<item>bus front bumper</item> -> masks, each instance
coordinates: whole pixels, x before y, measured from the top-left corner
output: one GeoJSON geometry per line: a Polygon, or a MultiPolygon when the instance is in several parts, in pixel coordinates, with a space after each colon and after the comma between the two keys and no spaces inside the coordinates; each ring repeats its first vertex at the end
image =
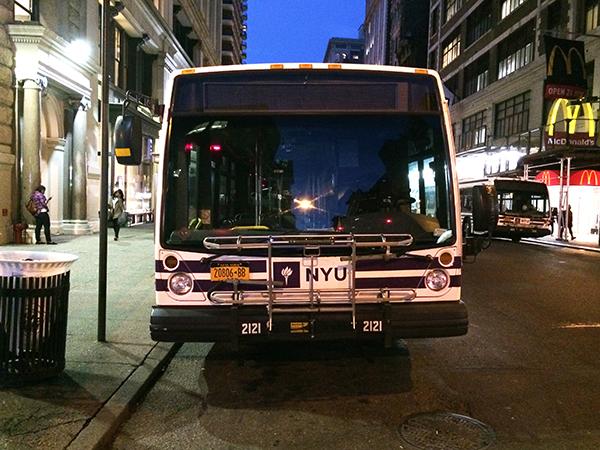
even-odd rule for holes
{"type": "Polygon", "coordinates": [[[216,305],[204,307],[172,307],[154,306],[151,314],[150,329],[152,339],[156,341],[173,342],[236,342],[242,340],[256,341],[265,340],[330,340],[354,338],[363,339],[385,339],[386,343],[398,338],[420,338],[457,336],[466,334],[468,330],[468,314],[463,301],[436,302],[364,304],[356,305],[354,325],[352,311],[337,311],[326,308],[303,309],[293,306],[287,308],[279,306],[273,317],[272,328],[268,327],[269,317],[266,306],[232,306],[216,305]]]}

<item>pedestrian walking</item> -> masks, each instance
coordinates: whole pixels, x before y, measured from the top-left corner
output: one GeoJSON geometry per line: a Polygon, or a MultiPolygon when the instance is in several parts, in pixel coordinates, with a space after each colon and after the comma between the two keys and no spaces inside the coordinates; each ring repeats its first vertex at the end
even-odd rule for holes
{"type": "Polygon", "coordinates": [[[50,227],[49,209],[48,204],[52,197],[46,198],[45,193],[46,189],[44,185],[39,185],[30,196],[31,211],[34,216],[36,222],[35,233],[36,244],[44,244],[41,240],[41,229],[44,228],[44,232],[46,244],[51,245],[55,245],[51,238],[50,227]]]}
{"type": "Polygon", "coordinates": [[[567,227],[572,240],[576,240],[573,234],[572,226],[573,228],[573,215],[571,207],[571,205],[568,205],[567,220],[567,227]]]}
{"type": "Polygon", "coordinates": [[[109,205],[109,218],[112,222],[114,233],[114,240],[118,242],[120,228],[126,224],[127,220],[127,216],[125,211],[124,200],[124,195],[122,189],[118,189],[113,192],[111,202],[109,205]]]}

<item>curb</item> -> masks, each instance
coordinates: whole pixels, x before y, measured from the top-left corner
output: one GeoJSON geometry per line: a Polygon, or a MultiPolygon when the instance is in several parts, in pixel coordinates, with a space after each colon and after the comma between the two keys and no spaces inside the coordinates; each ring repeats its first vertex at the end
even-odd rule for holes
{"type": "Polygon", "coordinates": [[[581,250],[593,252],[600,253],[600,248],[570,244],[565,244],[560,242],[542,241],[527,238],[523,238],[520,242],[532,245],[545,246],[555,247],[568,248],[577,250],[581,250]]]}
{"type": "Polygon", "coordinates": [[[178,343],[157,343],[147,355],[143,361],[127,378],[123,383],[110,397],[66,448],[71,449],[99,449],[108,448],[113,440],[115,432],[130,416],[133,409],[138,402],[152,387],[182,345],[178,343]]]}

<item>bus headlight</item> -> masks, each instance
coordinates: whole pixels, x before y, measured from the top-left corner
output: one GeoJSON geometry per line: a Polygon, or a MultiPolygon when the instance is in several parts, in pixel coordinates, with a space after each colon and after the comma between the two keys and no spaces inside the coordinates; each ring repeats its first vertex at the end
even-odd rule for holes
{"type": "Polygon", "coordinates": [[[187,274],[183,273],[176,273],[169,278],[169,287],[170,291],[178,295],[184,295],[190,292],[193,288],[193,281],[191,277],[187,274]]]}
{"type": "Polygon", "coordinates": [[[435,269],[426,274],[425,280],[426,286],[430,289],[435,291],[439,291],[445,289],[449,284],[450,278],[447,272],[443,270],[439,269],[435,269]]]}

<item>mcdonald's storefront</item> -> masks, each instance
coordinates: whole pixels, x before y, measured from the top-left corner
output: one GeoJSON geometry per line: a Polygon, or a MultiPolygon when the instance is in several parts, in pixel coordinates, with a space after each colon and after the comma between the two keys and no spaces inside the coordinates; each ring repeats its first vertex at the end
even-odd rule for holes
{"type": "MultiPolygon", "coordinates": [[[[563,193],[568,185],[568,204],[572,206],[573,216],[573,231],[578,241],[590,243],[599,243],[600,213],[600,170],[590,169],[580,169],[571,171],[568,180],[563,179],[563,193]]],[[[557,207],[560,203],[561,182],[560,177],[560,170],[547,169],[537,173],[535,177],[536,181],[544,182],[548,187],[550,198],[551,207],[557,207]]]]}
{"type": "Polygon", "coordinates": [[[591,102],[557,98],[552,101],[548,110],[542,151],[523,157],[520,163],[525,165],[529,177],[545,183],[548,187],[551,206],[559,210],[567,209],[567,205],[571,205],[573,216],[573,231],[577,241],[600,245],[600,142],[597,115],[599,105],[591,102]]]}

